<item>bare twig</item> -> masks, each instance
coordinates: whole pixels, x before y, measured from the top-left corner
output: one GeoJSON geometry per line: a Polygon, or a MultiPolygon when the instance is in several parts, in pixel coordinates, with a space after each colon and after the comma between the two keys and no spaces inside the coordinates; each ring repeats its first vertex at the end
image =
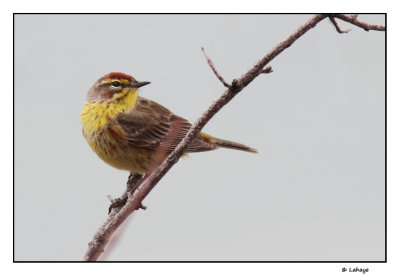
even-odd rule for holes
{"type": "Polygon", "coordinates": [[[265,68],[261,71],[261,73],[268,74],[268,73],[272,73],[273,71],[271,66],[269,66],[265,68]]]}
{"type": "MultiPolygon", "coordinates": [[[[222,83],[228,88],[224,92],[201,116],[193,125],[184,138],[174,150],[158,168],[156,169],[134,189],[133,193],[128,193],[128,197],[125,205],[119,211],[118,208],[112,209],[106,221],[96,233],[93,239],[89,244],[89,247],[84,258],[85,261],[92,261],[96,260],[103,250],[111,236],[118,227],[131,213],[139,208],[143,199],[145,198],[158,182],[179,159],[188,148],[190,144],[209,120],[225,105],[259,75],[262,73],[267,73],[272,71],[271,67],[266,67],[268,63],[308,31],[314,27],[321,21],[330,15],[319,14],[314,16],[299,28],[291,35],[276,46],[244,74],[240,78],[232,80],[232,85],[228,85],[218,73],[215,68],[212,62],[205,53],[208,63],[222,83]]],[[[334,16],[340,18],[337,14],[334,16]]]]}
{"type": "Polygon", "coordinates": [[[214,73],[217,77],[222,83],[225,87],[229,88],[230,86],[219,73],[216,69],[214,64],[210,58],[208,56],[205,51],[204,47],[201,47],[201,49],[203,52],[206,58],[209,65],[210,66],[214,73]]]}
{"type": "Polygon", "coordinates": [[[107,199],[111,202],[115,201],[114,200],[111,195],[106,195],[107,199]]]}
{"type": "Polygon", "coordinates": [[[386,31],[386,27],[385,26],[370,24],[360,21],[357,19],[357,15],[347,16],[349,15],[339,14],[338,14],[333,15],[333,16],[347,22],[362,28],[366,31],[372,30],[381,31],[386,31]]]}
{"type": "Polygon", "coordinates": [[[342,31],[335,19],[334,16],[329,16],[330,21],[332,22],[336,29],[338,33],[347,33],[352,29],[343,30],[342,31]]]}

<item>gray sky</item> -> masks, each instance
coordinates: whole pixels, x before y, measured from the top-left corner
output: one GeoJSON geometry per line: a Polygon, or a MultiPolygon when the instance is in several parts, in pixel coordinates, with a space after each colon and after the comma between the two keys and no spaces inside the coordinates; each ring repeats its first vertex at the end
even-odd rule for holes
{"type": "MultiPolygon", "coordinates": [[[[274,72],[259,77],[210,121],[203,131],[218,137],[244,143],[259,150],[257,155],[223,149],[212,152],[193,154],[177,163],[145,200],[147,211],[139,211],[129,218],[113,249],[105,256],[105,260],[197,260],[322,261],[384,261],[384,148],[385,32],[368,32],[339,21],[343,29],[352,28],[349,34],[338,34],[331,23],[325,20],[271,62],[274,72]]],[[[307,20],[311,15],[17,15],[15,19],[15,260],[81,260],[94,233],[105,220],[109,203],[105,195],[119,196],[124,189],[128,173],[114,169],[101,161],[90,149],[81,133],[80,115],[89,87],[101,76],[112,71],[121,71],[152,84],[139,90],[141,95],[156,101],[192,122],[225,90],[207,65],[200,47],[204,47],[226,80],[238,77],[267,52],[307,20]]],[[[360,20],[384,25],[384,16],[359,15],[360,20]]]]}

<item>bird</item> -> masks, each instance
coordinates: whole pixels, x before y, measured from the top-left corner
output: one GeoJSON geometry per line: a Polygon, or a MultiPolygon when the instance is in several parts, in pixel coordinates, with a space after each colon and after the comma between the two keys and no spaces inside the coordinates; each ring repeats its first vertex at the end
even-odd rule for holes
{"type": "MultiPolygon", "coordinates": [[[[160,165],[186,135],[192,125],[189,121],[175,114],[163,106],[155,102],[137,95],[139,88],[149,84],[147,81],[138,81],[130,75],[119,72],[112,72],[105,75],[96,81],[87,93],[87,100],[81,112],[82,134],[94,152],[106,163],[118,169],[126,170],[133,174],[147,175],[160,165]]],[[[220,148],[234,149],[257,154],[257,150],[243,144],[217,138],[201,131],[195,138],[188,148],[187,153],[210,151],[220,148]]]]}

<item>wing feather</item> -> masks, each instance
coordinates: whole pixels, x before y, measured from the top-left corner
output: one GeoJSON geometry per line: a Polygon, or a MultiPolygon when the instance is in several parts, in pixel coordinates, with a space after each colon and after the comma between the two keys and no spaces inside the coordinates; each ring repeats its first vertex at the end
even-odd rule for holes
{"type": "MultiPolygon", "coordinates": [[[[119,128],[121,128],[125,134],[127,144],[133,147],[140,147],[151,150],[160,150],[170,152],[174,149],[185,136],[192,125],[185,119],[174,114],[164,107],[152,101],[139,97],[138,98],[137,105],[130,113],[118,115],[116,119],[119,128]]],[[[203,141],[200,135],[192,143],[188,151],[191,152],[211,150],[217,148],[217,146],[203,141]]]]}

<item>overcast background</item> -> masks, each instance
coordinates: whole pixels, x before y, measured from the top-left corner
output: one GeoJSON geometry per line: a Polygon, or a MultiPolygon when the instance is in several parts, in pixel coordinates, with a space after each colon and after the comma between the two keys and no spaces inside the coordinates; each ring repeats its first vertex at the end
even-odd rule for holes
{"type": "MultiPolygon", "coordinates": [[[[384,208],[385,152],[385,33],[363,30],[339,21],[340,27],[353,29],[349,34],[338,34],[329,20],[324,20],[271,62],[274,73],[260,76],[210,121],[203,131],[219,137],[244,143],[260,150],[258,155],[222,149],[213,152],[193,154],[177,163],[143,202],[149,209],[135,213],[129,218],[112,249],[101,260],[159,261],[383,261],[385,250],[384,208]]],[[[90,149],[81,133],[80,115],[89,87],[101,76],[112,71],[125,72],[140,80],[153,82],[140,90],[141,95],[156,101],[193,122],[225,90],[206,63],[200,47],[204,47],[226,80],[238,77],[260,58],[307,20],[311,15],[16,15],[15,20],[15,253],[15,261],[81,260],[94,233],[106,218],[109,202],[105,195],[119,196],[124,189],[128,174],[105,165],[90,149]]],[[[385,24],[383,15],[360,15],[359,19],[376,24],[385,24]]]]}

